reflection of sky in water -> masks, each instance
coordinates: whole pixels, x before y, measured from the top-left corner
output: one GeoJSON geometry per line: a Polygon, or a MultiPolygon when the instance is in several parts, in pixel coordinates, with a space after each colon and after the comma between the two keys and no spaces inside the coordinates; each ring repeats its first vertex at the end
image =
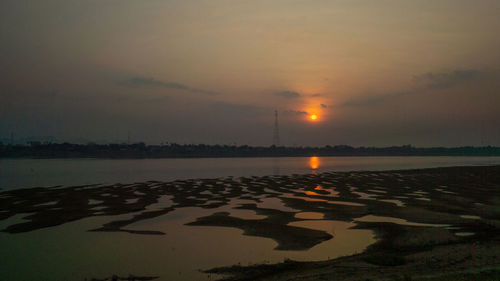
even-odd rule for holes
{"type": "MultiPolygon", "coordinates": [[[[0,244],[4,245],[2,258],[2,267],[11,269],[15,273],[9,276],[10,280],[80,280],[94,278],[104,278],[116,274],[123,276],[130,274],[149,276],[161,275],[160,280],[205,280],[209,277],[196,270],[238,263],[244,264],[270,262],[281,262],[285,258],[300,260],[322,260],[360,252],[375,241],[373,232],[369,230],[350,229],[355,223],[321,220],[324,214],[312,212],[299,212],[296,216],[307,221],[294,222],[289,225],[324,230],[335,237],[306,251],[278,251],[273,249],[278,245],[273,239],[241,235],[243,231],[237,228],[227,227],[184,226],[199,217],[211,215],[216,212],[228,212],[231,216],[247,219],[263,219],[267,216],[258,215],[252,210],[233,209],[236,207],[253,201],[234,199],[228,205],[213,209],[206,209],[195,207],[180,208],[161,216],[137,222],[124,227],[131,230],[151,230],[162,231],[166,235],[136,235],[118,232],[91,232],[87,231],[112,220],[128,219],[139,213],[116,216],[98,217],[88,218],[54,227],[14,235],[0,232],[0,244]],[[27,265],[31,267],[29,271],[19,268],[27,265]]],[[[285,206],[279,198],[263,198],[258,207],[297,212],[299,211],[285,206]]],[[[149,206],[147,210],[156,210],[173,204],[168,196],[162,196],[158,202],[149,206]]],[[[27,214],[22,214],[1,222],[3,227],[22,220],[27,214]]],[[[9,280],[4,272],[0,271],[0,280],[9,280]]]]}
{"type": "Polygon", "coordinates": [[[476,220],[481,219],[481,217],[473,215],[460,215],[461,218],[468,219],[472,219],[476,220]]]}
{"type": "Polygon", "coordinates": [[[486,165],[500,164],[500,157],[305,157],[259,158],[205,158],[183,159],[121,159],[117,160],[103,159],[0,159],[0,188],[8,189],[28,187],[61,185],[65,186],[101,183],[127,183],[142,182],[151,180],[166,181],[180,179],[252,176],[261,176],[275,174],[285,175],[311,173],[311,170],[319,172],[328,171],[382,170],[423,168],[453,166],[486,165]]]}
{"type": "Polygon", "coordinates": [[[322,219],[324,218],[324,214],[316,212],[300,212],[295,214],[295,217],[300,219],[315,220],[322,219]]]}
{"type": "Polygon", "coordinates": [[[271,197],[273,198],[265,198],[259,199],[262,201],[257,204],[258,209],[259,208],[266,209],[273,209],[282,211],[287,212],[298,212],[299,210],[286,206],[283,203],[279,198],[271,197]]]}
{"type": "Polygon", "coordinates": [[[376,241],[374,233],[370,230],[356,229],[350,229],[355,226],[355,223],[331,220],[308,220],[304,221],[293,222],[288,225],[325,231],[335,237],[315,246],[305,253],[301,252],[294,252],[289,256],[293,259],[300,260],[323,260],[342,256],[349,252],[352,254],[361,252],[368,246],[376,241]]]}
{"type": "MultiPolygon", "coordinates": [[[[215,211],[222,211],[227,208],[208,210],[197,208],[182,208],[160,217],[135,223],[126,228],[145,231],[153,229],[163,231],[167,235],[133,235],[126,233],[89,232],[86,230],[94,228],[112,219],[129,219],[133,214],[111,217],[95,217],[50,228],[15,235],[0,233],[0,242],[2,246],[2,268],[9,269],[9,273],[0,271],[1,280],[81,280],[92,278],[102,278],[117,274],[124,277],[130,274],[149,276],[161,275],[160,280],[206,280],[208,276],[196,270],[239,263],[243,265],[260,262],[281,262],[285,257],[300,260],[320,260],[359,252],[375,241],[373,233],[368,230],[349,230],[355,224],[335,221],[296,222],[291,225],[325,230],[336,237],[305,251],[279,251],[273,250],[278,244],[271,239],[241,235],[243,231],[235,228],[221,227],[184,226],[200,216],[208,215],[215,211]],[[24,270],[28,265],[31,270],[24,270]]],[[[248,210],[230,210],[231,215],[254,219],[263,218],[248,210]]]]}
{"type": "Polygon", "coordinates": [[[313,191],[306,191],[308,190],[302,192],[306,194],[306,195],[313,196],[319,196],[321,195],[313,191]]]}
{"type": "Polygon", "coordinates": [[[471,236],[475,234],[476,233],[470,232],[456,232],[455,235],[458,236],[464,237],[469,236],[471,236]]]}
{"type": "Polygon", "coordinates": [[[405,203],[400,200],[394,199],[381,199],[383,200],[378,200],[384,202],[392,203],[399,207],[404,207],[405,205],[405,203]]]}
{"type": "Polygon", "coordinates": [[[408,220],[398,218],[381,216],[369,215],[367,215],[362,217],[353,219],[356,221],[363,222],[388,222],[402,225],[415,226],[437,227],[446,227],[450,225],[442,224],[435,224],[419,223],[407,221],[408,220]]]}
{"type": "Polygon", "coordinates": [[[339,192],[329,188],[324,188],[320,185],[317,185],[314,189],[319,191],[323,191],[328,193],[329,196],[336,196],[340,193],[339,192]]]}

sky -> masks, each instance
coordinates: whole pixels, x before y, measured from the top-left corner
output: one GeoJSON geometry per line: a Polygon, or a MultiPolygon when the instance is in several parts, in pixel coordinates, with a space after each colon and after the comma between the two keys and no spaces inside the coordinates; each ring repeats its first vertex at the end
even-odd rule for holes
{"type": "Polygon", "coordinates": [[[182,0],[128,0],[46,1],[0,0],[0,139],[52,136],[58,141],[83,142],[131,142],[205,144],[272,145],[274,129],[274,110],[278,111],[280,144],[290,146],[316,146],[346,144],[356,146],[387,146],[394,145],[435,146],[500,145],[500,1],[496,0],[363,0],[182,0]],[[313,114],[318,115],[316,121],[309,118],[313,114]]]}

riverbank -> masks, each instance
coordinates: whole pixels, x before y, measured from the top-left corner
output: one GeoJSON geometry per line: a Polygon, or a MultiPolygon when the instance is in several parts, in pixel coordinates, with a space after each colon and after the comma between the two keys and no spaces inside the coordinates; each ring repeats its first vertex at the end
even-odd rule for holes
{"type": "Polygon", "coordinates": [[[416,174],[441,177],[441,183],[430,180],[425,181],[428,186],[420,194],[428,194],[427,204],[420,209],[410,207],[404,212],[393,211],[392,217],[405,218],[415,221],[424,221],[428,223],[449,223],[446,227],[411,226],[388,222],[361,222],[356,227],[376,230],[378,242],[370,246],[363,253],[331,260],[314,262],[299,262],[290,260],[277,264],[264,264],[248,266],[235,266],[215,268],[205,272],[229,275],[225,280],[237,281],[248,280],[362,280],[485,280],[500,280],[500,188],[498,180],[498,167],[464,168],[422,170],[416,174]],[[472,220],[458,227],[451,217],[455,215],[472,220]],[[427,191],[432,190],[448,194],[440,198],[427,191]],[[452,233],[459,228],[460,232],[452,233]]]}
{"type": "Polygon", "coordinates": [[[304,280],[428,280],[444,281],[449,280],[500,280],[500,240],[497,232],[486,237],[457,240],[442,232],[436,232],[424,230],[418,228],[382,224],[374,227],[379,227],[380,241],[367,249],[364,253],[325,261],[311,262],[299,262],[290,260],[277,264],[263,264],[243,267],[235,266],[215,268],[205,272],[210,273],[222,274],[229,277],[221,280],[233,281],[252,280],[273,280],[278,281],[291,280],[295,281],[304,280]]]}
{"type": "Polygon", "coordinates": [[[299,157],[322,156],[500,156],[500,147],[485,146],[481,147],[466,146],[462,147],[414,147],[410,145],[385,147],[355,147],[343,145],[317,147],[279,146],[217,145],[195,144],[176,144],[148,145],[144,143],[124,144],[96,144],[48,143],[32,142],[28,145],[5,145],[0,142],[0,158],[38,158],[42,159],[73,158],[127,159],[188,158],[225,158],[248,157],[299,157]]]}
{"type": "MultiPolygon", "coordinates": [[[[345,242],[354,247],[343,251],[322,253],[319,262],[296,262],[289,260],[281,264],[266,264],[254,266],[234,266],[211,269],[193,263],[207,274],[233,274],[228,280],[379,280],[399,278],[418,278],[443,274],[494,274],[500,263],[500,166],[478,166],[386,171],[332,172],[283,176],[239,177],[181,180],[168,182],[152,181],[129,184],[95,185],[22,189],[0,192],[0,222],[10,222],[1,230],[12,235],[49,229],[99,216],[105,221],[98,226],[84,229],[93,233],[106,233],[128,239],[129,235],[138,235],[145,241],[163,241],[152,237],[168,237],[174,233],[166,218],[183,210],[200,210],[191,214],[183,224],[197,229],[200,238],[210,229],[239,229],[247,236],[273,239],[276,243],[274,249],[286,258],[288,253],[303,253],[304,260],[308,260],[307,254],[327,242],[339,240],[343,231],[367,230],[362,239],[345,242]],[[325,223],[327,227],[320,227],[312,223],[325,223]],[[372,241],[369,233],[374,233],[376,240],[372,241]]],[[[161,273],[162,262],[158,261],[157,266],[147,271],[126,272],[126,265],[122,272],[107,272],[121,276],[159,276],[161,281],[171,278],[161,273]]],[[[268,258],[264,255],[254,259],[257,263],[268,258]]],[[[171,256],[185,255],[183,248],[171,256]]],[[[213,239],[205,243],[217,243],[217,235],[213,239]]],[[[161,247],[174,247],[167,243],[161,247]]]]}

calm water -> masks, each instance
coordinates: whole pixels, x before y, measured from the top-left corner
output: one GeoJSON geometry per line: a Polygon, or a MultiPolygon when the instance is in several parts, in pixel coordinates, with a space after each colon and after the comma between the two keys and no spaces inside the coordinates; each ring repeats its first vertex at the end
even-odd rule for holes
{"type": "Polygon", "coordinates": [[[151,180],[164,181],[193,178],[212,178],[228,176],[259,176],[276,174],[285,175],[296,173],[301,174],[305,173],[329,171],[374,170],[405,169],[473,165],[487,165],[500,164],[500,157],[289,157],[285,158],[206,158],[184,159],[122,159],[118,160],[100,159],[4,159],[0,160],[0,188],[5,190],[19,188],[62,185],[64,186],[103,183],[126,183],[141,182],[151,180]]]}
{"type": "MultiPolygon", "coordinates": [[[[235,228],[190,226],[183,225],[201,216],[207,215],[207,211],[200,208],[183,208],[164,216],[132,225],[131,229],[155,229],[164,231],[168,234],[163,236],[141,235],[133,235],[126,233],[86,232],[86,231],[109,221],[111,217],[89,218],[59,226],[18,234],[0,233],[0,243],[2,250],[0,257],[0,280],[8,281],[21,280],[45,280],[62,281],[109,277],[114,274],[125,276],[132,274],[147,276],[160,276],[159,280],[211,280],[215,277],[199,272],[200,269],[207,269],[218,266],[238,264],[244,265],[269,262],[273,263],[281,262],[286,258],[297,260],[324,260],[363,251],[369,245],[375,242],[374,233],[370,230],[348,229],[356,223],[328,220],[314,220],[296,222],[291,225],[327,231],[335,237],[307,251],[280,251],[274,250],[277,244],[272,239],[242,235],[243,231],[235,228]]],[[[231,215],[246,218],[252,217],[251,213],[231,212],[231,215]]],[[[133,215],[128,215],[111,218],[116,219],[127,218],[133,215]]],[[[8,222],[0,222],[0,227],[5,226],[8,222]]]]}

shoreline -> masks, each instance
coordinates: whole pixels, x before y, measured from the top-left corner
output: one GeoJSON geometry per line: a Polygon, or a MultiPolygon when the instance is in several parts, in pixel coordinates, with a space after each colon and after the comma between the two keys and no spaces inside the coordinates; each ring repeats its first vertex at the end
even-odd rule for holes
{"type": "Polygon", "coordinates": [[[300,227],[290,227],[290,223],[307,220],[295,216],[302,212],[321,213],[324,220],[336,220],[356,223],[355,229],[366,229],[375,231],[378,241],[361,254],[321,262],[298,262],[288,261],[283,264],[217,268],[205,272],[212,273],[236,274],[230,280],[267,280],[272,277],[278,280],[299,280],[304,275],[325,278],[324,280],[359,280],[360,275],[386,279],[395,274],[416,276],[433,272],[433,264],[426,261],[435,259],[441,270],[455,271],[462,269],[484,268],[500,265],[500,222],[500,166],[470,166],[378,171],[326,172],[314,174],[298,174],[283,176],[271,176],[180,180],[168,182],[151,181],[129,184],[89,185],[53,188],[27,188],[0,192],[0,221],[16,215],[30,213],[22,221],[8,226],[1,231],[13,234],[51,227],[93,216],[108,216],[135,213],[130,219],[107,222],[100,227],[87,231],[124,232],[128,235],[169,235],[155,229],[134,230],[126,227],[136,222],[161,216],[180,208],[198,207],[208,211],[231,204],[232,199],[248,200],[232,208],[254,212],[264,217],[256,220],[234,217],[229,213],[213,213],[199,218],[186,225],[209,226],[224,226],[243,230],[245,235],[270,238],[278,242],[278,250],[306,250],[335,237],[323,231],[300,227]],[[262,198],[277,198],[288,210],[271,209],[262,205],[262,198]],[[407,225],[386,219],[397,218],[416,224],[450,225],[455,228],[407,225]],[[447,259],[455,252],[461,253],[468,249],[473,253],[459,261],[447,259]],[[163,196],[168,196],[170,203],[160,203],[163,196]],[[473,236],[460,236],[459,233],[473,233],[473,236]],[[160,204],[154,211],[149,207],[160,204]]]}
{"type": "Polygon", "coordinates": [[[404,170],[427,168],[470,166],[487,166],[500,164],[500,157],[474,157],[444,156],[440,157],[426,156],[411,156],[407,157],[391,156],[371,157],[343,156],[341,157],[294,157],[260,158],[255,157],[239,158],[189,158],[167,159],[111,159],[89,158],[39,159],[0,159],[1,168],[0,175],[0,190],[9,190],[23,188],[84,185],[91,184],[112,185],[117,183],[126,184],[137,182],[145,182],[152,179],[164,182],[202,178],[209,179],[232,176],[237,177],[283,175],[318,173],[333,171],[340,172],[404,170]],[[129,172],[139,167],[133,174],[129,172]],[[65,174],[60,173],[65,170],[65,174]]]}
{"type": "Polygon", "coordinates": [[[214,159],[255,158],[298,158],[321,157],[355,158],[353,157],[364,158],[376,158],[381,157],[394,158],[398,157],[411,158],[419,158],[444,157],[455,158],[459,157],[468,158],[491,158],[500,157],[500,154],[484,155],[476,155],[472,154],[456,155],[439,154],[433,155],[391,155],[387,154],[375,155],[333,155],[311,154],[304,155],[238,155],[230,156],[226,155],[216,156],[212,155],[204,156],[173,156],[153,157],[149,156],[141,157],[124,157],[120,156],[116,157],[84,156],[68,156],[66,157],[62,156],[47,157],[25,156],[18,156],[8,157],[0,156],[0,160],[15,160],[20,159],[43,160],[57,159],[62,160],[68,159],[83,160],[89,159],[94,160],[139,160],[184,159],[214,159]]]}
{"type": "Polygon", "coordinates": [[[0,158],[12,157],[49,158],[119,158],[123,159],[158,158],[200,158],[209,157],[213,158],[240,157],[300,157],[323,156],[500,156],[500,147],[490,146],[484,146],[476,147],[472,146],[452,147],[414,147],[410,145],[382,147],[354,147],[346,145],[328,145],[320,147],[298,146],[278,146],[218,145],[194,144],[178,144],[174,143],[157,145],[146,145],[145,143],[121,144],[114,143],[110,144],[99,144],[91,143],[86,145],[67,143],[50,143],[32,142],[28,145],[5,145],[0,143],[0,158]]]}
{"type": "MultiPolygon", "coordinates": [[[[243,266],[235,265],[215,268],[204,271],[208,273],[221,274],[228,277],[220,279],[225,281],[268,280],[282,281],[287,280],[398,280],[500,280],[500,184],[496,182],[498,188],[496,194],[491,194],[495,199],[495,208],[494,213],[482,227],[474,226],[475,232],[473,236],[459,237],[453,237],[441,229],[433,228],[406,226],[387,222],[361,222],[354,228],[375,230],[377,237],[377,242],[371,245],[361,253],[337,258],[330,260],[304,262],[300,261],[286,260],[282,263],[272,264],[258,264],[250,266],[243,266]]],[[[423,171],[436,170],[436,168],[417,169],[411,171],[423,171]]],[[[456,167],[437,168],[438,169],[458,168],[456,167]]],[[[468,167],[460,167],[466,172],[468,167]]],[[[393,170],[397,172],[404,170],[393,170]]]]}

